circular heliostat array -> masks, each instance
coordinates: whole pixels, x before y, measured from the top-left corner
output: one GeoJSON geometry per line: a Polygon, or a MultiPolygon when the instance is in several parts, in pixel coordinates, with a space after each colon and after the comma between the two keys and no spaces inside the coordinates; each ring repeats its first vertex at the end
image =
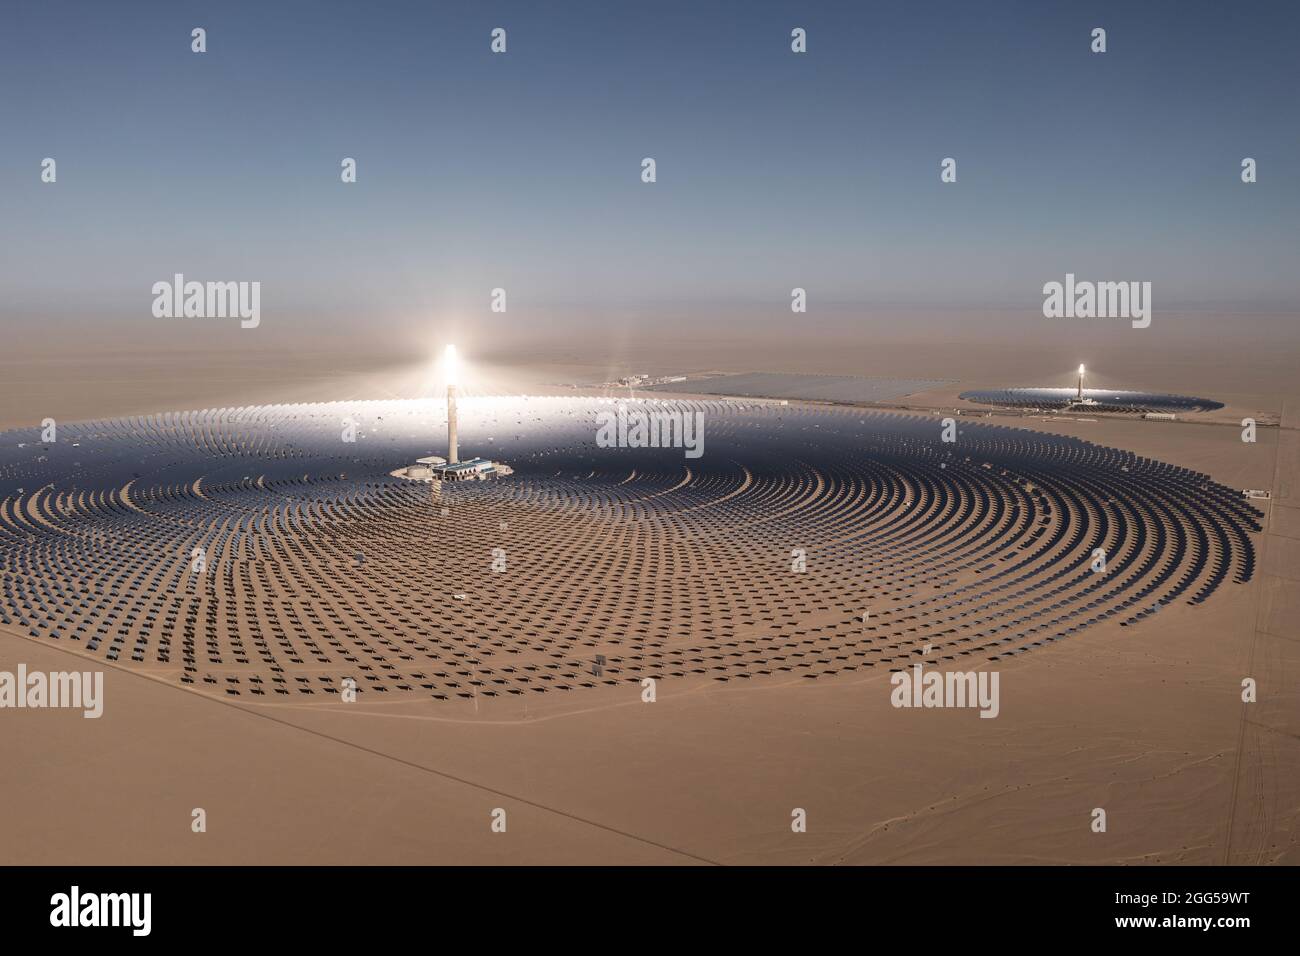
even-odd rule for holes
{"type": "MultiPolygon", "coordinates": [[[[628,415],[659,414],[661,423],[698,415],[703,428],[692,447],[602,447],[598,417],[617,408],[609,398],[510,398],[461,401],[461,448],[513,466],[509,478],[438,484],[389,477],[399,467],[441,449],[446,415],[438,401],[340,403],[209,410],[61,426],[53,444],[19,431],[0,435],[0,622],[25,634],[217,693],[258,700],[333,694],[351,677],[362,694],[446,699],[566,691],[651,677],[726,681],[788,675],[814,678],[868,668],[902,667],[929,643],[933,659],[988,661],[1080,634],[1103,620],[1135,625],[1171,602],[1200,603],[1252,575],[1258,514],[1239,494],[1196,472],[1076,439],[1005,427],[965,424],[955,443],[943,443],[939,419],[720,400],[628,403],[628,415]]],[[[614,445],[636,444],[642,433],[614,431],[614,445]]]]}
{"type": "Polygon", "coordinates": [[[1018,388],[965,391],[958,397],[971,402],[1015,408],[1060,409],[1071,407],[1091,410],[1136,413],[1182,413],[1212,411],[1224,407],[1222,403],[1208,399],[1186,396],[1130,391],[1084,388],[1083,401],[1079,402],[1077,388],[1022,387],[1018,388]]]}

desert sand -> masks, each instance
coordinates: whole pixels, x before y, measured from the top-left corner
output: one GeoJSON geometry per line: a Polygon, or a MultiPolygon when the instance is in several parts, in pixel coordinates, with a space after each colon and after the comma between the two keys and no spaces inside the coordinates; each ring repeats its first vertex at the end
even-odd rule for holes
{"type": "MultiPolygon", "coordinates": [[[[461,697],[370,693],[348,706],[327,695],[260,698],[178,681],[181,668],[119,659],[0,626],[0,669],[104,669],[107,707],[98,721],[67,711],[7,711],[4,718],[8,780],[0,843],[8,863],[642,863],[646,864],[1297,863],[1300,816],[1300,586],[1296,481],[1300,471],[1300,393],[1275,354],[1254,371],[1187,352],[1176,364],[1113,352],[1113,362],[1089,360],[1110,385],[1204,393],[1227,406],[1189,421],[1151,422],[1120,416],[1020,416],[991,423],[1074,437],[1200,471],[1230,488],[1267,488],[1252,580],[1222,587],[1201,606],[1172,605],[1135,628],[1106,620],[1070,638],[996,661],[1002,680],[1001,713],[988,721],[971,711],[892,708],[887,667],[838,671],[811,680],[796,671],[721,682],[702,674],[659,681],[656,702],[644,704],[638,684],[614,681],[561,693],[461,697]],[[1240,441],[1240,419],[1250,414],[1265,423],[1254,446],[1240,441]],[[191,810],[207,811],[207,833],[190,832],[191,810]],[[1244,676],[1259,684],[1258,702],[1240,700],[1244,676]],[[791,832],[792,809],[807,810],[807,833],[791,832]],[[1108,832],[1092,833],[1090,814],[1105,807],[1108,832]],[[509,815],[505,834],[489,827],[497,807],[509,815]]],[[[64,421],[266,402],[385,398],[406,394],[405,380],[383,356],[335,356],[327,376],[316,356],[170,353],[164,365],[140,350],[96,357],[53,350],[6,360],[25,371],[5,384],[5,426],[31,428],[46,414],[64,421]]],[[[967,387],[1049,385],[1039,354],[894,346],[836,355],[810,347],[784,351],[782,365],[756,364],[744,349],[693,355],[689,370],[668,351],[626,371],[793,370],[869,374],[873,362],[892,366],[891,374],[951,379],[952,384],[905,399],[923,415],[964,407],[955,395],[967,387]]],[[[560,632],[582,628],[575,612],[586,600],[663,628],[665,645],[688,647],[713,638],[723,623],[746,626],[696,596],[690,564],[675,567],[672,579],[644,580],[616,542],[573,539],[562,547],[596,549],[612,560],[593,595],[555,570],[522,584],[560,632]]],[[[611,360],[576,348],[557,355],[495,356],[493,368],[525,390],[607,378],[611,360]]],[[[548,514],[521,508],[509,515],[510,534],[546,535],[548,514]]],[[[476,541],[500,515],[474,506],[457,531],[476,541]]],[[[268,588],[263,597],[326,613],[329,603],[268,588]]],[[[402,631],[400,605],[376,608],[379,632],[402,631]]],[[[811,603],[792,625],[841,620],[848,607],[815,612],[811,603]]],[[[849,594],[864,581],[808,584],[812,594],[849,594]]],[[[365,550],[372,529],[359,527],[338,548],[365,550]]],[[[606,647],[563,648],[584,662],[606,647]]],[[[775,573],[762,588],[780,602],[775,573]]],[[[1067,372],[1077,356],[1053,360],[1067,372]]],[[[431,599],[412,592],[413,609],[431,599]]]]}

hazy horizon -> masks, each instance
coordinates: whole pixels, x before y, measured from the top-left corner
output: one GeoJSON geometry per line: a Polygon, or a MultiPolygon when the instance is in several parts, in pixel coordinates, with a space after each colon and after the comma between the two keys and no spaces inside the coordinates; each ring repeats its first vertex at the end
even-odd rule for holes
{"type": "MultiPolygon", "coordinates": [[[[57,2],[15,8],[0,39],[0,77],[33,93],[0,104],[7,145],[0,162],[6,255],[0,265],[4,328],[20,340],[61,333],[157,349],[169,340],[252,349],[323,335],[333,347],[418,350],[479,332],[539,341],[551,329],[617,344],[649,323],[696,337],[758,327],[839,334],[872,313],[927,312],[915,334],[928,337],[952,309],[1023,317],[981,332],[1057,336],[1062,323],[1037,316],[1044,283],[1064,277],[1153,283],[1156,318],[1147,331],[1100,323],[1122,348],[1148,348],[1171,331],[1171,312],[1265,315],[1300,315],[1296,231],[1300,192],[1287,165],[1300,143],[1293,56],[1300,16],[1291,4],[1243,3],[1231,14],[1210,3],[930,5],[741,3],[565,6],[307,3],[221,5],[141,3],[132,17],[96,4],[57,2]],[[193,280],[261,282],[262,324],[154,318],[150,286],[180,273],[193,280]],[[808,313],[790,315],[792,288],[807,289],[808,313]],[[808,30],[808,53],[791,53],[791,28],[808,30]],[[492,289],[508,290],[508,313],[489,311],[492,289]],[[508,30],[507,53],[491,53],[489,32],[508,30]],[[1258,161],[1258,183],[1241,183],[1240,161],[1258,161]],[[1105,54],[1088,49],[1094,26],[1108,30],[1105,54]],[[957,159],[957,182],[940,183],[940,161],[957,159]],[[640,181],[642,157],[656,158],[657,182],[640,181]],[[192,53],[190,30],[207,30],[207,53],[192,53]],[[42,158],[57,160],[57,182],[40,181],[42,158]],[[357,182],[340,182],[343,158],[357,160],[357,182]]],[[[864,322],[863,338],[893,335],[887,324],[864,322]]]]}

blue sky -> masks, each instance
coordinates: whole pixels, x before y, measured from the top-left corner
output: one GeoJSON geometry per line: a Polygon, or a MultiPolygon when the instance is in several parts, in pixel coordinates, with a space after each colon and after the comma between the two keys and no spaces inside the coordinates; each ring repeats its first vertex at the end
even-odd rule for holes
{"type": "Polygon", "coordinates": [[[791,286],[807,287],[812,301],[864,306],[1038,308],[1043,282],[1064,276],[1152,280],[1160,305],[1253,312],[1299,309],[1300,147],[1300,7],[1291,2],[646,2],[132,2],[7,3],[0,14],[0,271],[6,319],[148,316],[151,283],[171,276],[262,281],[264,310],[303,327],[341,314],[379,323],[485,308],[491,287],[507,287],[512,309],[668,304],[687,308],[787,302],[791,286]],[[358,159],[359,183],[339,183],[342,157],[358,159]],[[489,52],[489,30],[507,28],[509,53],[489,52]],[[808,29],[809,53],[790,53],[792,27],[808,29]],[[1259,161],[1259,183],[1239,182],[1243,156],[1259,161]],[[958,183],[939,183],[939,161],[957,158],[958,183]],[[44,156],[58,160],[58,184],[38,182],[44,156]],[[1092,27],[1108,29],[1108,53],[1089,52],[1092,27]],[[192,27],[207,28],[209,53],[190,52],[192,27]],[[640,183],[640,159],[657,159],[658,183],[640,183]]]}

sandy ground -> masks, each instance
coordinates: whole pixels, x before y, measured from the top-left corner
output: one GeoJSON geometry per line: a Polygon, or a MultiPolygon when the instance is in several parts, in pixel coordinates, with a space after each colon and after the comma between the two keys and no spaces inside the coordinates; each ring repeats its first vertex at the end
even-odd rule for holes
{"type": "MultiPolygon", "coordinates": [[[[663,682],[655,704],[642,704],[637,689],[602,689],[522,703],[515,699],[339,705],[225,701],[95,658],[106,673],[108,709],[99,721],[69,711],[0,712],[6,783],[0,826],[0,860],[10,863],[850,863],[1300,863],[1300,388],[1273,365],[1252,374],[1204,355],[1196,369],[1135,362],[1111,385],[1180,390],[1230,402],[1205,423],[1015,419],[1006,423],[1070,434],[1202,470],[1230,486],[1272,488],[1255,580],[1223,590],[1201,608],[1176,607],[1137,630],[1108,625],[997,665],[1002,674],[1002,716],[983,721],[971,710],[908,711],[891,708],[887,673],[710,685],[663,682]],[[1254,446],[1239,441],[1242,414],[1275,415],[1254,446]],[[1258,681],[1259,702],[1241,703],[1241,679],[1258,681]],[[191,809],[207,810],[208,833],[190,832],[191,809]],[[792,809],[807,810],[808,832],[791,832],[792,809]],[[1107,833],[1091,832],[1096,807],[1107,810],[1107,833]],[[506,833],[489,828],[495,807],[507,812],[506,833]]],[[[95,363],[83,357],[10,358],[3,410],[8,423],[316,397],[347,382],[361,392],[386,366],[361,354],[338,360],[324,374],[313,356],[171,358],[162,366],[133,352],[95,363]]],[[[1043,384],[1030,361],[969,354],[935,356],[894,372],[955,378],[951,393],[979,385],[1043,384]]],[[[575,353],[496,364],[505,380],[534,383],[604,377],[610,363],[575,353]]],[[[0,670],[91,667],[86,656],[0,631],[0,670]]],[[[736,356],[697,355],[699,369],[732,367],[736,356]]],[[[944,392],[915,398],[938,409],[955,404],[944,392]]]]}

